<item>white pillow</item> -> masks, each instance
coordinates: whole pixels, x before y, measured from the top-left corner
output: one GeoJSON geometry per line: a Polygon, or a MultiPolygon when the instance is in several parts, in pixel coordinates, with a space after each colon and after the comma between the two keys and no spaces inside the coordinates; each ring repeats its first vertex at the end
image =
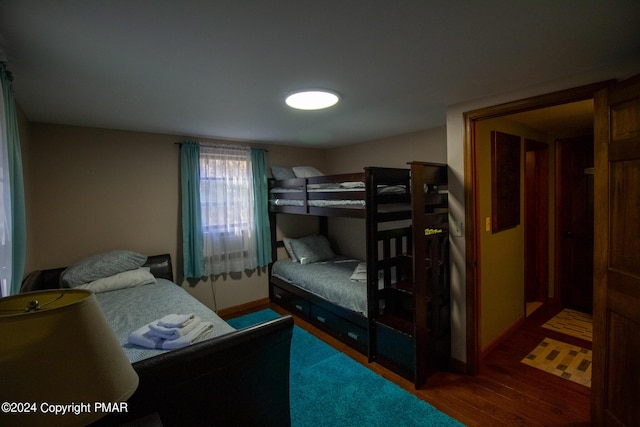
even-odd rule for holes
{"type": "Polygon", "coordinates": [[[294,173],[296,177],[301,178],[313,177],[318,176],[323,176],[324,174],[314,167],[310,166],[297,166],[292,168],[294,173]]]}
{"type": "Polygon", "coordinates": [[[293,250],[291,246],[291,240],[293,239],[287,238],[283,238],[283,242],[286,250],[289,256],[293,262],[298,262],[298,259],[297,259],[293,250]]]}
{"type": "Polygon", "coordinates": [[[355,268],[350,278],[351,281],[366,282],[367,280],[367,273],[366,262],[360,262],[355,268]]]}
{"type": "Polygon", "coordinates": [[[96,293],[105,292],[121,289],[156,283],[156,278],[150,273],[150,269],[147,267],[142,267],[137,269],[121,272],[111,276],[104,277],[88,283],[77,286],[74,288],[78,288],[90,290],[96,293]]]}

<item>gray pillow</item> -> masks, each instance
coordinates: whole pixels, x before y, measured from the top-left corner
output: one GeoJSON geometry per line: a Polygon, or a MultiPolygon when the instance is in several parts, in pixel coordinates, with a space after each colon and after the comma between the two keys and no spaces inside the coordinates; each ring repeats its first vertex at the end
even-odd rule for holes
{"type": "Polygon", "coordinates": [[[271,172],[274,179],[279,180],[289,179],[296,178],[292,168],[288,167],[284,167],[272,166],[271,168],[271,172]]]}
{"type": "Polygon", "coordinates": [[[336,257],[335,256],[326,237],[319,235],[314,236],[309,236],[298,239],[291,239],[290,244],[293,252],[298,261],[302,264],[307,264],[315,262],[331,260],[336,257]]]}
{"type": "Polygon", "coordinates": [[[63,287],[73,287],[94,281],[98,279],[111,276],[122,272],[136,269],[141,267],[147,260],[147,256],[128,250],[117,250],[99,254],[81,260],[75,263],[64,270],[60,277],[60,282],[63,287]]]}

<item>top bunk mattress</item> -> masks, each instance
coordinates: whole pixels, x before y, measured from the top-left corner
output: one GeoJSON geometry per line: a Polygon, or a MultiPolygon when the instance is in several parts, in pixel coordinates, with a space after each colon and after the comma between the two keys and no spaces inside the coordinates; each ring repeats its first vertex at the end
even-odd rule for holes
{"type": "Polygon", "coordinates": [[[95,294],[98,302],[126,355],[132,364],[133,363],[171,350],[154,349],[137,346],[128,343],[129,334],[143,326],[168,314],[194,314],[204,321],[209,321],[214,325],[212,331],[205,335],[202,340],[229,333],[235,330],[211,310],[174,283],[168,280],[158,278],[157,283],[95,294]]]}
{"type": "MultiPolygon", "coordinates": [[[[362,198],[366,190],[364,182],[345,182],[333,184],[328,183],[322,184],[308,184],[306,187],[306,193],[314,193],[320,195],[324,193],[340,194],[343,197],[326,199],[322,198],[307,200],[308,206],[317,206],[321,207],[328,206],[364,206],[366,201],[362,198]],[[361,194],[357,197],[352,197],[356,194],[361,194]]],[[[295,197],[294,195],[304,193],[304,187],[300,186],[294,186],[292,187],[275,187],[270,189],[270,202],[278,206],[302,206],[306,203],[303,199],[295,197]]],[[[402,195],[407,193],[407,187],[400,185],[381,185],[377,187],[377,194],[382,195],[402,195]]]]}

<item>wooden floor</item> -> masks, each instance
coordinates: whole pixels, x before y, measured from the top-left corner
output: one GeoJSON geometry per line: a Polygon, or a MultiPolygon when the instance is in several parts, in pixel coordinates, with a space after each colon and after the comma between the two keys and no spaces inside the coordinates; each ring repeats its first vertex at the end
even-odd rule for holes
{"type": "MultiPolygon", "coordinates": [[[[386,378],[468,426],[590,426],[590,389],[523,364],[519,362],[546,337],[591,349],[591,343],[541,328],[543,323],[557,313],[560,309],[543,306],[528,317],[523,326],[513,337],[499,346],[487,356],[480,375],[474,377],[448,372],[438,373],[431,377],[426,387],[420,390],[415,390],[412,383],[375,363],[368,363],[365,356],[294,315],[296,324],[386,378]]],[[[288,312],[271,303],[268,307],[282,314],[288,312]]]]}

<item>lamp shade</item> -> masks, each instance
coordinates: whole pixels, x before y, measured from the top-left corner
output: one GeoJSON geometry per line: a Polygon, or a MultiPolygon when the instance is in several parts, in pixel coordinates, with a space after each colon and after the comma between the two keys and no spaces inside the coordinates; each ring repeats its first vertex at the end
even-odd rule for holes
{"type": "Polygon", "coordinates": [[[25,293],[0,299],[0,405],[0,426],[19,426],[85,425],[105,415],[109,404],[126,401],[138,387],[138,376],[131,366],[97,302],[95,295],[88,290],[61,289],[25,293]]]}

